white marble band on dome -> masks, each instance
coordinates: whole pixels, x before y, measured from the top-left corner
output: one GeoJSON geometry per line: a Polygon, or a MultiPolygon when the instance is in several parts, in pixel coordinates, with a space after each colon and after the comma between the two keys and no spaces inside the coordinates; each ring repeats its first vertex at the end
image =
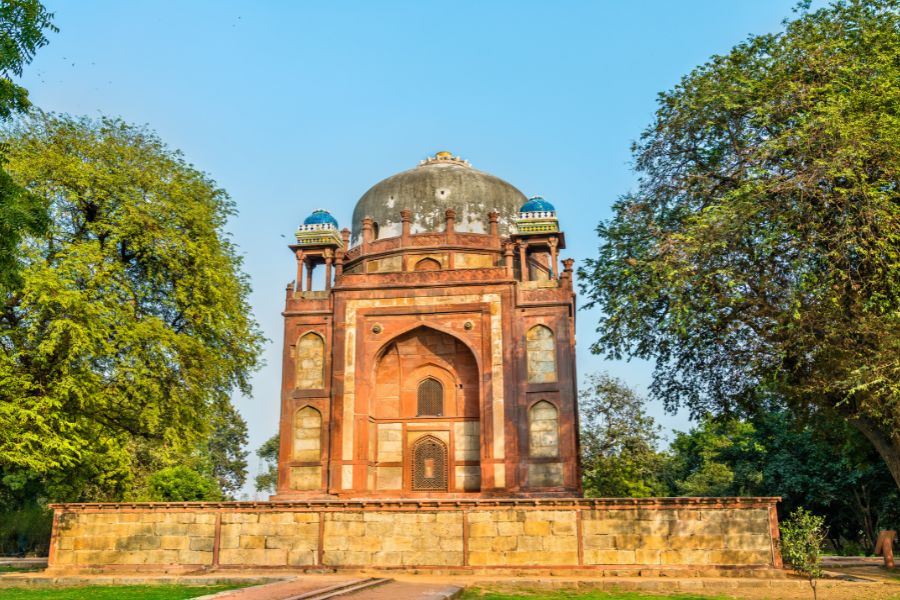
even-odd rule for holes
{"type": "Polygon", "coordinates": [[[318,223],[314,224],[303,224],[299,225],[297,231],[303,232],[304,231],[336,230],[337,228],[334,224],[330,223],[318,223]]]}
{"type": "Polygon", "coordinates": [[[556,218],[556,211],[534,211],[530,212],[521,212],[517,213],[517,218],[522,219],[539,219],[556,218]]]}

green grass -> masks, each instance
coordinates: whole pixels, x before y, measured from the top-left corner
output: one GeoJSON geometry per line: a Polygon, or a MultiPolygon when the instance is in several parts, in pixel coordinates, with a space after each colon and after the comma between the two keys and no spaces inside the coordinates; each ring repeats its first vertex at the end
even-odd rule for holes
{"type": "Polygon", "coordinates": [[[0,565],[0,574],[9,573],[33,572],[42,570],[46,567],[44,565],[38,566],[22,566],[0,565]]]}
{"type": "Polygon", "coordinates": [[[231,589],[235,589],[243,586],[229,585],[202,586],[168,585],[136,585],[132,586],[100,586],[0,588],[0,599],[5,600],[182,600],[231,589]]]}
{"type": "Polygon", "coordinates": [[[476,589],[469,589],[463,595],[461,600],[645,600],[656,599],[679,600],[718,600],[724,597],[702,596],[690,594],[660,595],[635,592],[569,591],[542,592],[538,591],[527,591],[512,593],[499,593],[476,589]]]}

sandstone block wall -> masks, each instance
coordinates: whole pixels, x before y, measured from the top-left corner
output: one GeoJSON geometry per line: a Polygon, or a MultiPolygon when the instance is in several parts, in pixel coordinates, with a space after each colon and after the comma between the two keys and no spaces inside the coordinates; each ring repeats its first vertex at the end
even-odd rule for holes
{"type": "Polygon", "coordinates": [[[778,535],[774,498],[665,498],[661,499],[486,500],[229,503],[78,504],[56,505],[49,568],[68,570],[91,568],[117,569],[206,568],[237,566],[269,567],[491,568],[577,568],[581,569],[715,567],[781,567],[773,537],[778,535]]]}

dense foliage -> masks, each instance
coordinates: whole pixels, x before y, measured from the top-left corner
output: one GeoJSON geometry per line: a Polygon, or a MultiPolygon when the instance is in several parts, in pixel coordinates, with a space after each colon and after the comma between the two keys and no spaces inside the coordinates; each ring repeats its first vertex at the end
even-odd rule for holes
{"type": "MultiPolygon", "coordinates": [[[[0,5],[0,122],[5,121],[15,114],[24,111],[30,106],[27,90],[13,81],[13,77],[21,77],[24,66],[31,62],[37,50],[48,42],[44,32],[57,30],[52,24],[52,17],[37,0],[4,0],[0,5]]],[[[36,234],[42,232],[46,225],[46,208],[38,198],[29,194],[12,180],[4,168],[4,151],[0,146],[0,292],[19,284],[17,252],[23,234],[36,234]]]]}
{"type": "Polygon", "coordinates": [[[803,506],[826,519],[831,547],[840,552],[850,554],[871,552],[879,530],[900,526],[900,495],[887,469],[867,440],[841,420],[819,422],[815,426],[798,422],[788,409],[773,407],[771,411],[761,412],[749,420],[707,418],[689,432],[678,432],[666,454],[667,459],[662,476],[673,495],[702,496],[781,496],[779,510],[783,516],[803,506]]]}
{"type": "Polygon", "coordinates": [[[601,372],[589,376],[579,395],[582,483],[586,495],[597,497],[644,497],[668,495],[666,487],[659,478],[662,468],[663,457],[655,449],[659,442],[660,428],[644,410],[644,401],[621,381],[601,372]]]}
{"type": "Polygon", "coordinates": [[[234,206],[224,191],[146,129],[112,119],[96,120],[37,114],[5,132],[9,173],[49,208],[51,218],[46,234],[28,235],[21,244],[22,286],[7,293],[0,308],[0,498],[10,505],[29,497],[73,501],[152,498],[160,488],[152,474],[179,465],[204,476],[214,498],[234,491],[244,481],[246,425],[230,403],[232,392],[249,393],[249,376],[256,367],[262,339],[247,304],[249,286],[234,245],[223,231],[234,206]]]}
{"type": "Polygon", "coordinates": [[[186,466],[179,465],[163,468],[155,472],[149,477],[148,484],[150,491],[149,499],[154,501],[171,502],[206,501],[219,499],[219,493],[211,479],[186,466]]]}
{"type": "Polygon", "coordinates": [[[636,356],[656,361],[652,393],[672,407],[686,404],[695,416],[756,409],[761,396],[778,395],[799,415],[814,415],[816,419],[845,418],[875,446],[900,487],[900,115],[900,4],[895,0],[846,0],[798,17],[780,34],[755,36],[693,71],[672,90],[660,95],[656,119],[633,148],[640,186],[614,204],[614,217],[598,226],[601,243],[598,258],[588,261],[580,273],[588,304],[603,309],[595,351],[613,357],[636,356]]]}
{"type": "Polygon", "coordinates": [[[620,382],[603,374],[590,377],[581,398],[583,485],[587,496],[780,496],[779,511],[783,516],[802,506],[824,517],[832,550],[847,554],[871,552],[879,530],[900,528],[900,495],[890,474],[869,442],[841,418],[810,424],[797,419],[787,407],[771,402],[751,418],[714,418],[708,415],[688,432],[676,432],[667,447],[661,447],[659,428],[645,410],[643,399],[620,382]],[[603,417],[597,419],[598,406],[603,417]]]}

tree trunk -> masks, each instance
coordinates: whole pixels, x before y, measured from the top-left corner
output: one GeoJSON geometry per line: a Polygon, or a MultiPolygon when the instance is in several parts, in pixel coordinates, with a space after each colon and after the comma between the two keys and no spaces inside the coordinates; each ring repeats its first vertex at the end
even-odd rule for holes
{"type": "Polygon", "coordinates": [[[850,418],[849,422],[869,440],[883,459],[896,484],[900,489],[900,432],[885,433],[876,423],[865,417],[850,418]]]}

